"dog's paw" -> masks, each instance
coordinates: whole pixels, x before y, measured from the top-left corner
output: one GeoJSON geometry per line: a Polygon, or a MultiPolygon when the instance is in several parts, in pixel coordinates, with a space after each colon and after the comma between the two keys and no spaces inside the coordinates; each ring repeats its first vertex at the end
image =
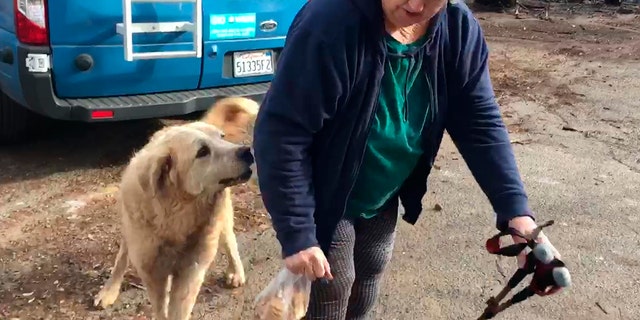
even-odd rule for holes
{"type": "Polygon", "coordinates": [[[119,294],[119,288],[104,287],[100,291],[94,298],[94,306],[99,306],[105,309],[112,305],[116,300],[119,294]]]}
{"type": "Polygon", "coordinates": [[[235,288],[237,288],[244,285],[246,281],[244,273],[226,273],[226,285],[235,288]]]}

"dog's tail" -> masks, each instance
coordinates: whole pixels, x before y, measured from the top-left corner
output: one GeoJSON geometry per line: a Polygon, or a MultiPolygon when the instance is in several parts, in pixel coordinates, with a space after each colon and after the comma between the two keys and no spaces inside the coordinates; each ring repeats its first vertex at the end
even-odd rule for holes
{"type": "Polygon", "coordinates": [[[248,126],[253,124],[258,113],[259,105],[256,101],[242,97],[233,96],[224,98],[218,101],[206,112],[201,121],[215,126],[224,132],[230,140],[234,140],[245,134],[248,126]]]}

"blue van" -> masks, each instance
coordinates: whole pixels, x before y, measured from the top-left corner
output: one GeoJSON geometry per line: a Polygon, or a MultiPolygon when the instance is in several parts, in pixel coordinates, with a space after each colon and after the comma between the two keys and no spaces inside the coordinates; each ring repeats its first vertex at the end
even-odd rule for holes
{"type": "Polygon", "coordinates": [[[289,26],[305,0],[6,0],[0,0],[0,142],[14,142],[29,134],[36,117],[88,122],[113,121],[183,115],[207,109],[215,100],[228,95],[238,95],[260,100],[268,88],[289,26]]]}

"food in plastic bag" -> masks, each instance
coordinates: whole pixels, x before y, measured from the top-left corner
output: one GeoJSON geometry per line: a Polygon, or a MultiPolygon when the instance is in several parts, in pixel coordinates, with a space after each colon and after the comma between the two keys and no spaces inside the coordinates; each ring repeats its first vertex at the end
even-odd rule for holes
{"type": "Polygon", "coordinates": [[[290,272],[287,268],[283,268],[261,293],[257,296],[254,302],[254,320],[300,320],[305,316],[309,301],[311,282],[305,275],[296,275],[290,272]]]}

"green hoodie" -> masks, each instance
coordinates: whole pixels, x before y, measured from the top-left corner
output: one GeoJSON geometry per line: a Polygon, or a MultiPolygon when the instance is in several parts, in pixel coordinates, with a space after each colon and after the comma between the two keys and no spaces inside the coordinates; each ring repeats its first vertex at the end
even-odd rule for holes
{"type": "Polygon", "coordinates": [[[405,45],[388,35],[385,39],[388,53],[379,98],[379,106],[374,117],[369,135],[362,165],[347,205],[346,217],[360,217],[369,218],[375,216],[384,204],[396,193],[413,170],[422,154],[421,135],[429,112],[431,97],[430,87],[422,67],[423,54],[401,56],[397,55],[414,51],[426,42],[426,37],[413,43],[405,45]]]}

